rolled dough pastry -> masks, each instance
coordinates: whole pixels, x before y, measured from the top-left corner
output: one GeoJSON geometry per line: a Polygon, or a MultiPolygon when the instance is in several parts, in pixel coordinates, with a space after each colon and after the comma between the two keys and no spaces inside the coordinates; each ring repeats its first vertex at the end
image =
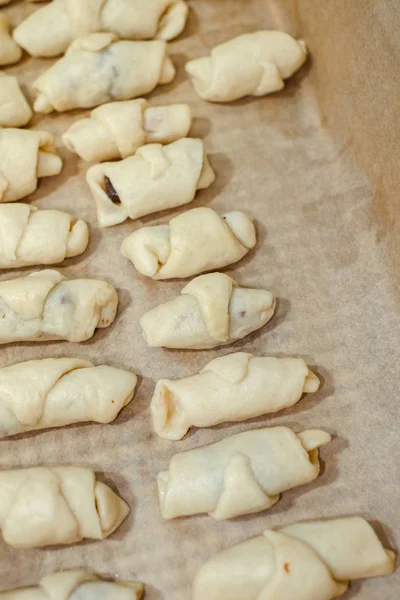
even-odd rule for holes
{"type": "Polygon", "coordinates": [[[230,277],[222,273],[212,273],[197,277],[184,287],[179,296],[151,310],[143,315],[140,321],[144,337],[149,346],[188,349],[206,349],[230,343],[242,338],[265,325],[273,317],[276,302],[271,292],[265,290],[242,288],[230,277]]]}
{"type": "Polygon", "coordinates": [[[26,588],[21,588],[0,593],[0,600],[141,600],[144,593],[144,585],[139,582],[114,580],[116,581],[103,580],[92,572],[82,569],[83,570],[66,571],[55,573],[43,578],[38,586],[34,586],[26,588]]]}
{"type": "Polygon", "coordinates": [[[43,578],[38,586],[33,586],[26,588],[21,588],[4,592],[0,592],[0,600],[141,600],[144,593],[144,585],[139,582],[114,580],[116,581],[103,580],[92,572],[82,569],[83,570],[66,571],[55,573],[43,578]]]}
{"type": "Polygon", "coordinates": [[[104,281],[87,279],[68,280],[56,270],[45,270],[32,273],[25,277],[0,282],[0,344],[25,341],[37,342],[52,340],[66,340],[72,342],[80,342],[88,340],[94,335],[95,329],[108,327],[114,320],[118,304],[118,296],[114,288],[104,281]]]}
{"type": "Polygon", "coordinates": [[[170,40],[178,36],[185,28],[188,12],[188,6],[184,0],[52,0],[54,1],[28,16],[14,31],[14,38],[30,55],[40,57],[53,57],[64,53],[74,39],[96,32],[110,32],[122,39],[137,40],[146,40],[151,39],[170,40]]]}
{"type": "Polygon", "coordinates": [[[33,89],[36,95],[34,110],[40,113],[50,113],[54,110],[60,112],[80,108],[90,108],[116,100],[126,100],[147,94],[159,84],[171,83],[175,76],[175,69],[167,53],[167,43],[162,41],[136,42],[118,41],[115,35],[107,33],[95,33],[75,40],[64,55],[33,83],[33,89]]]}
{"type": "Polygon", "coordinates": [[[288,427],[275,427],[248,431],[226,438],[220,442],[178,454],[173,457],[168,471],[161,472],[158,476],[159,498],[162,516],[166,519],[202,513],[208,513],[217,520],[227,519],[268,509],[278,501],[281,493],[291,488],[309,483],[318,477],[320,469],[318,448],[330,442],[331,436],[324,431],[310,430],[296,434],[288,427]]]}
{"type": "Polygon", "coordinates": [[[22,55],[22,50],[16,42],[11,38],[9,30],[10,29],[8,20],[4,15],[0,14],[0,66],[12,64],[17,62],[21,59],[22,55]]]}
{"type": "Polygon", "coordinates": [[[103,105],[92,111],[90,118],[80,120],[73,124],[63,136],[63,142],[70,151],[75,153],[85,160],[99,162],[116,159],[123,159],[133,155],[141,146],[155,142],[166,144],[187,136],[189,132],[192,120],[191,112],[189,106],[185,104],[151,107],[145,99],[139,99],[122,102],[115,102],[103,105]]]}
{"type": "Polygon", "coordinates": [[[33,114],[29,104],[26,99],[20,87],[16,77],[0,72],[0,127],[22,127],[29,122],[33,114]]]}
{"type": "Polygon", "coordinates": [[[308,368],[303,359],[295,358],[257,357],[241,351],[211,360],[199,374],[179,380],[162,379],[157,382],[151,404],[151,409],[155,431],[163,438],[175,440],[181,439],[192,426],[207,427],[230,421],[240,421],[276,412],[292,406],[300,400],[303,394],[317,392],[320,384],[318,377],[308,368]]]}
{"type": "Polygon", "coordinates": [[[154,279],[185,278],[207,271],[224,267],[242,259],[256,243],[256,233],[252,218],[241,212],[231,212],[220,215],[210,208],[200,207],[188,211],[172,219],[169,224],[142,228],[136,231],[126,238],[121,247],[122,254],[131,261],[139,272],[154,279]]]}
{"type": "Polygon", "coordinates": [[[252,538],[214,556],[199,571],[194,581],[193,600],[292,600],[331,600],[343,594],[348,588],[349,580],[387,575],[393,572],[395,556],[390,550],[385,549],[369,523],[360,517],[349,517],[325,521],[305,522],[282,528],[277,531],[267,530],[260,536],[252,538]]]}
{"type": "Polygon", "coordinates": [[[254,33],[242,35],[218,46],[213,49],[210,56],[190,61],[186,65],[186,70],[191,78],[196,91],[203,99],[215,102],[229,102],[249,95],[256,96],[261,96],[281,90],[284,86],[284,80],[290,77],[305,63],[307,56],[306,46],[304,42],[295,40],[288,34],[278,31],[259,31],[254,33]]]}
{"type": "Polygon", "coordinates": [[[63,466],[61,467],[42,467],[0,471],[0,525],[4,541],[10,545],[19,548],[41,547],[50,545],[76,543],[86,538],[103,540],[116,530],[129,513],[129,506],[105,484],[96,480],[95,473],[89,468],[63,466]]]}
{"type": "Polygon", "coordinates": [[[89,240],[89,232],[87,224],[81,220],[76,221],[70,214],[55,210],[40,210],[31,205],[20,203],[0,204],[0,268],[20,268],[35,265],[60,263],[67,258],[77,256],[86,250],[89,240]]]}
{"type": "Polygon", "coordinates": [[[133,399],[137,378],[133,373],[105,365],[95,367],[91,362],[74,358],[61,358],[28,361],[5,367],[0,369],[0,438],[24,432],[62,426],[80,422],[94,421],[100,423],[109,423],[115,419],[119,412],[133,399]]]}
{"type": "Polygon", "coordinates": [[[99,222],[102,227],[118,224],[129,218],[134,219],[163,210],[184,205],[192,201],[198,190],[208,187],[214,181],[215,175],[209,164],[201,139],[184,138],[165,146],[158,144],[150,144],[139,148],[135,155],[122,161],[95,165],[88,170],[86,178],[96,202],[99,222]]]}
{"type": "Polygon", "coordinates": [[[44,131],[28,130],[10,128],[0,130],[0,202],[11,202],[22,199],[36,190],[39,178],[53,176],[59,174],[62,168],[61,158],[55,154],[55,139],[52,134],[44,131]]]}

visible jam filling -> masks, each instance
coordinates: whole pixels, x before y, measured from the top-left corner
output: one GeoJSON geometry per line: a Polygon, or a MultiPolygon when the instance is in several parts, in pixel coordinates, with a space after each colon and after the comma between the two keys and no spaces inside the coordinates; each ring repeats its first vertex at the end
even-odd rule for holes
{"type": "Polygon", "coordinates": [[[117,192],[116,191],[112,184],[110,179],[106,176],[104,176],[104,184],[106,193],[112,202],[116,203],[120,203],[120,199],[117,192]]]}

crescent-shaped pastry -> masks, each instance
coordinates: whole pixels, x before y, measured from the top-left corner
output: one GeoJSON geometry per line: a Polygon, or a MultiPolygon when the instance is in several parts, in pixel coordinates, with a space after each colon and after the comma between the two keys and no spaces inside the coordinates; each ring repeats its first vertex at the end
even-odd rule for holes
{"type": "Polygon", "coordinates": [[[103,280],[86,279],[68,280],[56,270],[45,270],[32,273],[25,277],[0,282],[0,344],[25,341],[36,342],[54,340],[66,340],[72,342],[80,342],[88,340],[94,335],[95,329],[108,327],[115,319],[118,303],[118,296],[114,288],[103,280]]]}
{"type": "Polygon", "coordinates": [[[238,352],[211,360],[198,374],[179,380],[160,379],[157,383],[151,403],[151,411],[155,430],[163,439],[180,440],[192,426],[201,427],[208,427],[227,422],[237,422],[276,412],[292,406],[298,402],[304,393],[312,393],[318,391],[320,383],[318,378],[301,358],[287,358],[259,357],[243,352],[238,352]]]}
{"type": "Polygon", "coordinates": [[[16,128],[25,126],[30,120],[33,114],[32,110],[23,93],[16,77],[0,72],[0,127],[7,127],[16,128]]]}
{"type": "Polygon", "coordinates": [[[184,104],[151,107],[146,100],[142,99],[110,103],[99,107],[91,112],[90,118],[82,119],[73,124],[70,128],[62,137],[65,146],[86,161],[102,162],[108,160],[123,159],[133,155],[141,146],[151,143],[158,143],[167,144],[184,137],[189,133],[192,121],[191,111],[188,105],[184,104]]]}
{"type": "Polygon", "coordinates": [[[96,32],[110,32],[122,39],[135,40],[158,39],[168,41],[178,36],[185,28],[188,12],[188,6],[184,0],[55,0],[28,16],[14,31],[14,40],[32,56],[41,57],[52,57],[62,54],[75,39],[96,32]]]}
{"type": "Polygon", "coordinates": [[[89,238],[89,230],[87,225],[84,221],[74,219],[70,214],[55,210],[41,210],[31,205],[20,203],[0,204],[0,269],[19,268],[36,265],[46,265],[59,263],[68,258],[76,256],[84,252],[88,246],[89,238]]]}
{"type": "Polygon", "coordinates": [[[221,268],[241,260],[256,244],[256,232],[252,218],[241,212],[236,211],[220,215],[209,207],[200,207],[188,211],[172,219],[169,224],[142,228],[136,231],[126,238],[121,247],[122,255],[129,259],[140,273],[156,280],[189,277],[203,272],[221,268]]]}
{"type": "Polygon", "coordinates": [[[213,49],[210,56],[190,61],[186,65],[186,70],[192,80],[195,89],[199,96],[208,101],[217,102],[229,102],[249,95],[254,96],[261,96],[281,90],[284,86],[284,80],[290,77],[305,63],[307,56],[307,50],[304,42],[295,40],[288,34],[278,31],[259,31],[254,33],[242,35],[218,46],[213,49]]]}
{"type": "Polygon", "coordinates": [[[159,84],[171,83],[175,76],[175,69],[167,53],[167,44],[163,41],[134,42],[128,41],[119,41],[114,34],[104,33],[95,33],[75,40],[64,55],[33,83],[33,87],[36,97],[33,110],[40,113],[62,112],[78,108],[90,108],[117,100],[127,100],[141,96],[150,92],[159,84]]]}
{"type": "Polygon", "coordinates": [[[22,50],[18,44],[11,37],[9,29],[10,29],[9,23],[5,15],[0,14],[0,66],[3,66],[16,63],[21,59],[22,55],[22,50]]]}
{"type": "Polygon", "coordinates": [[[0,471],[0,525],[5,543],[18,548],[40,547],[58,544],[71,544],[87,539],[104,539],[116,530],[129,513],[129,506],[105,484],[96,480],[93,469],[70,466],[42,467],[0,471]]]}
{"type": "Polygon", "coordinates": [[[351,580],[387,575],[393,572],[395,557],[394,553],[384,548],[372,527],[362,517],[348,517],[323,521],[305,522],[281,528],[277,531],[267,530],[261,535],[250,539],[219,553],[205,563],[196,576],[193,588],[193,600],[276,600],[280,599],[307,600],[331,600],[341,595],[346,591],[351,580]]]}
{"type": "Polygon", "coordinates": [[[309,430],[296,434],[288,427],[274,427],[243,432],[224,439],[220,442],[178,454],[173,457],[168,471],[161,472],[158,476],[159,499],[162,516],[166,519],[203,513],[207,513],[216,519],[221,520],[258,512],[269,508],[278,501],[281,493],[292,488],[309,483],[318,477],[320,469],[318,449],[331,441],[331,436],[324,431],[316,430],[309,430]]]}
{"type": "Polygon", "coordinates": [[[144,338],[149,346],[188,349],[207,349],[231,343],[244,337],[265,325],[273,317],[276,302],[271,292],[258,289],[241,288],[232,278],[222,273],[212,273],[197,277],[184,287],[179,296],[145,313],[140,320],[144,338]]]}
{"type": "Polygon", "coordinates": [[[105,365],[94,366],[91,362],[74,358],[59,358],[28,361],[1,368],[0,373],[0,438],[14,435],[24,432],[68,425],[75,423],[92,421],[100,423],[109,423],[115,419],[119,412],[133,399],[137,378],[133,373],[105,365]]]}
{"type": "Polygon", "coordinates": [[[8,591],[4,592],[0,592],[0,600],[141,600],[144,593],[144,585],[140,582],[117,580],[114,581],[102,579],[94,573],[84,569],[67,571],[58,572],[43,578],[37,586],[32,586],[8,591]]]}
{"type": "Polygon", "coordinates": [[[53,176],[59,174],[62,169],[62,160],[55,152],[55,139],[53,135],[45,131],[27,130],[10,128],[0,130],[0,202],[12,202],[22,199],[35,191],[37,187],[39,178],[53,176]]]}
{"type": "Polygon", "coordinates": [[[193,200],[198,190],[206,188],[214,181],[215,175],[209,164],[202,141],[198,139],[184,138],[167,145],[151,144],[139,148],[135,155],[118,162],[103,163],[95,165],[88,170],[86,178],[96,202],[99,223],[103,228],[123,222],[128,218],[135,219],[153,213],[187,204],[193,200]]]}

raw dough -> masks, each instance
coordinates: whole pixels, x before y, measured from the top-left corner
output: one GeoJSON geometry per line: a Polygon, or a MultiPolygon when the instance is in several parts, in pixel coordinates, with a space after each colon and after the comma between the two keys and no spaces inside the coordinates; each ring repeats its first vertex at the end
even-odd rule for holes
{"type": "Polygon", "coordinates": [[[266,530],[264,534],[250,539],[217,554],[200,569],[194,581],[193,600],[287,600],[330,600],[344,593],[348,588],[349,580],[387,575],[393,572],[395,557],[394,553],[384,548],[371,526],[362,517],[349,517],[325,521],[305,522],[282,528],[278,531],[266,530]]]}
{"type": "Polygon", "coordinates": [[[168,471],[161,472],[158,476],[159,498],[162,516],[167,519],[202,513],[208,513],[217,520],[227,519],[268,509],[278,501],[281,493],[291,488],[309,483],[318,477],[320,469],[318,448],[330,442],[331,436],[323,431],[317,430],[309,430],[296,434],[288,427],[274,427],[243,432],[225,439],[217,443],[178,454],[173,457],[168,471]]]}
{"type": "Polygon", "coordinates": [[[61,467],[41,467],[0,471],[0,525],[4,541],[10,545],[19,548],[41,547],[50,545],[75,543],[87,538],[100,540],[109,536],[118,528],[129,512],[129,506],[105,484],[96,480],[95,473],[89,468],[63,466],[61,467]]]}
{"type": "Polygon", "coordinates": [[[89,240],[89,232],[87,224],[81,220],[76,221],[70,214],[55,210],[40,210],[31,205],[19,203],[0,204],[0,268],[18,268],[35,265],[60,263],[67,258],[77,256],[86,250],[89,240]]]}
{"type": "Polygon", "coordinates": [[[0,130],[0,202],[11,202],[22,199],[36,190],[39,178],[53,176],[59,174],[62,169],[62,160],[55,152],[55,139],[52,134],[44,131],[28,130],[10,128],[0,130]]]}
{"type": "Polygon", "coordinates": [[[119,412],[133,399],[137,378],[133,373],[105,365],[95,367],[91,362],[74,358],[61,358],[28,361],[16,364],[0,369],[0,438],[24,432],[62,426],[80,422],[94,421],[100,423],[109,423],[115,419],[119,412]]]}
{"type": "Polygon", "coordinates": [[[288,34],[278,31],[260,31],[254,33],[242,35],[218,46],[213,49],[210,56],[190,61],[186,65],[186,70],[191,78],[196,91],[203,99],[215,102],[229,102],[249,95],[256,96],[261,96],[281,90],[284,86],[284,80],[292,76],[304,63],[307,57],[306,43],[294,39],[288,34]]]}
{"type": "Polygon", "coordinates": [[[144,585],[138,582],[115,580],[116,581],[103,580],[92,572],[82,569],[83,570],[66,571],[55,573],[43,578],[38,586],[17,589],[6,592],[0,592],[0,600],[141,600],[144,593],[144,585]]]}
{"type": "Polygon", "coordinates": [[[95,329],[108,327],[114,320],[118,304],[118,297],[114,288],[103,280],[84,279],[68,280],[56,270],[42,270],[21,278],[0,282],[0,344],[12,342],[31,341],[66,340],[72,342],[80,342],[88,340],[94,335],[95,329]]]}
{"type": "Polygon", "coordinates": [[[30,120],[33,114],[32,110],[23,93],[16,77],[0,72],[0,127],[21,127],[27,124],[30,120]]]}
{"type": "Polygon", "coordinates": [[[242,338],[265,325],[273,317],[276,302],[271,292],[265,290],[242,288],[230,277],[222,273],[212,273],[197,277],[188,284],[177,297],[151,310],[143,315],[140,321],[144,337],[149,346],[188,349],[206,349],[230,343],[242,338]]]}
{"type": "Polygon", "coordinates": [[[230,421],[240,421],[279,411],[292,406],[300,400],[303,394],[317,392],[320,384],[318,377],[308,368],[303,359],[295,358],[257,357],[241,351],[211,360],[200,373],[180,380],[159,379],[155,389],[151,404],[151,409],[155,431],[163,438],[175,440],[181,439],[192,426],[207,427],[230,421]]]}
{"type": "Polygon", "coordinates": [[[10,29],[8,20],[4,15],[0,14],[0,66],[12,64],[17,62],[21,59],[22,55],[22,50],[12,38],[10,35],[9,30],[10,29]]]}
{"type": "Polygon", "coordinates": [[[188,6],[184,0],[55,0],[29,16],[14,30],[14,38],[30,55],[40,57],[53,57],[64,53],[74,39],[96,32],[110,32],[123,39],[138,40],[153,39],[170,40],[178,36],[185,28],[188,12],[188,6]]]}
{"type": "Polygon", "coordinates": [[[136,231],[126,238],[121,247],[122,254],[131,261],[139,272],[154,279],[184,278],[207,271],[224,267],[240,260],[256,245],[256,233],[252,218],[241,212],[231,212],[220,215],[210,208],[200,207],[188,211],[172,219],[169,224],[142,228],[136,231]]]}
{"type": "Polygon", "coordinates": [[[139,148],[135,155],[119,162],[103,163],[89,168],[86,178],[96,202],[99,223],[103,228],[123,222],[128,218],[135,219],[159,211],[184,205],[192,201],[198,190],[208,187],[214,181],[215,175],[210,166],[201,140],[197,139],[184,138],[165,146],[158,144],[150,144],[139,148]]]}
{"type": "Polygon", "coordinates": [[[33,83],[33,89],[36,95],[34,110],[41,113],[49,113],[55,110],[60,112],[80,108],[91,108],[115,100],[128,100],[151,92],[157,85],[170,83],[175,78],[175,69],[167,53],[167,43],[162,41],[137,42],[125,41],[118,41],[115,35],[106,33],[96,33],[75,40],[64,55],[33,83]]]}
{"type": "Polygon", "coordinates": [[[133,155],[139,147],[150,143],[157,142],[165,144],[184,137],[188,134],[191,126],[192,118],[189,106],[184,104],[151,107],[145,99],[138,99],[129,101],[109,103],[99,107],[92,111],[90,118],[80,120],[73,124],[63,136],[63,142],[70,151],[76,153],[85,160],[99,162],[116,159],[126,158],[133,155]]]}

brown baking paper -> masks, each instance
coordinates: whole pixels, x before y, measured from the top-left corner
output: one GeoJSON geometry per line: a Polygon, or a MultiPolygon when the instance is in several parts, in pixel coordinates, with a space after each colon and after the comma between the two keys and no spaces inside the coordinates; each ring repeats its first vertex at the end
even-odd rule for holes
{"type": "MultiPolygon", "coordinates": [[[[195,117],[192,135],[203,138],[218,179],[208,190],[202,191],[188,208],[207,205],[220,211],[243,210],[255,215],[259,240],[255,250],[227,271],[242,285],[268,288],[280,298],[275,318],[264,329],[227,348],[200,352],[148,349],[140,333],[139,319],[143,312],[176,295],[186,281],[154,282],[139,275],[118,250],[124,237],[145,224],[166,223],[178,210],[99,230],[92,198],[84,179],[88,165],[62,147],[60,134],[85,112],[35,117],[33,126],[55,132],[65,168],[59,177],[44,180],[30,200],[37,206],[70,211],[91,224],[91,242],[87,253],[61,265],[67,276],[104,278],[118,288],[121,304],[116,322],[86,343],[18,344],[0,347],[0,366],[34,358],[75,356],[130,369],[141,376],[136,397],[112,425],[81,425],[18,436],[1,442],[0,468],[67,464],[88,465],[100,472],[100,478],[115,487],[133,510],[115,534],[103,542],[88,542],[68,547],[17,551],[0,542],[0,589],[37,582],[42,576],[60,569],[87,567],[102,574],[144,580],[149,600],[188,600],[191,596],[191,583],[200,565],[214,553],[269,528],[301,519],[359,514],[382,523],[376,528],[390,548],[400,548],[398,426],[399,307],[397,249],[399,240],[398,171],[394,144],[399,137],[398,99],[400,78],[396,50],[400,20],[397,2],[314,2],[310,0],[192,0],[188,30],[169,47],[178,71],[175,81],[149,95],[152,104],[189,102],[195,117]],[[166,468],[173,454],[249,429],[281,423],[296,429],[323,428],[336,437],[322,452],[323,474],[315,483],[285,493],[279,503],[265,513],[220,523],[205,515],[163,522],[158,508],[156,474],[166,468]],[[153,432],[148,406],[158,377],[178,378],[194,374],[214,357],[241,350],[263,355],[303,357],[322,376],[323,389],[276,416],[190,432],[181,443],[159,439],[153,432]],[[305,39],[312,53],[308,62],[281,92],[261,99],[248,99],[225,105],[206,104],[197,97],[182,68],[187,60],[206,55],[214,45],[258,28],[278,28],[305,39]]],[[[394,600],[398,597],[400,573],[392,576],[353,584],[343,599],[394,600]]],[[[27,58],[7,72],[17,74],[29,93],[32,82],[52,61],[27,58]]],[[[35,7],[17,1],[3,11],[15,25],[35,7]]],[[[2,272],[2,279],[28,272],[2,272]]]]}

